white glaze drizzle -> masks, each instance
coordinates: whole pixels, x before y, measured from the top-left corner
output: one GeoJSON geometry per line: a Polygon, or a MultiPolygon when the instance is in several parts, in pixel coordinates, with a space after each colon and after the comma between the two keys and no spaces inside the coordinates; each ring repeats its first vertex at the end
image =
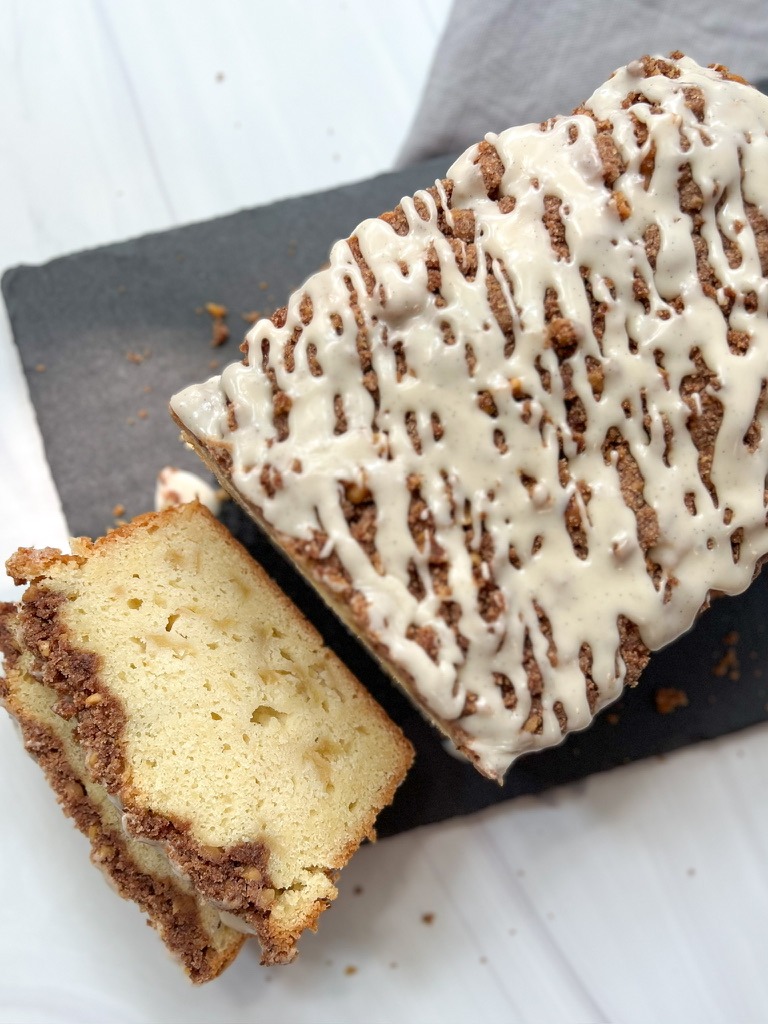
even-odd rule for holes
{"type": "Polygon", "coordinates": [[[155,494],[155,511],[160,512],[170,508],[197,500],[211,511],[213,515],[218,515],[221,509],[221,500],[216,490],[206,481],[194,473],[168,466],[160,470],[156,479],[155,494]]]}
{"type": "Polygon", "coordinates": [[[385,220],[366,220],[354,233],[376,283],[371,294],[347,241],[334,245],[328,266],[292,295],[284,328],[262,320],[249,333],[248,361],[174,397],[174,412],[198,440],[230,448],[233,485],[283,534],[307,541],[320,531],[367,603],[370,634],[411,678],[422,702],[440,719],[464,731],[463,741],[485,773],[499,778],[517,754],[561,741],[560,706],[569,731],[585,727],[592,718],[578,655],[586,643],[591,650],[597,709],[619,696],[626,672],[618,652],[620,615],[637,624],[645,645],[656,650],[687,629],[713,589],[733,594],[747,588],[758,560],[768,549],[764,485],[768,463],[768,413],[758,410],[760,437],[753,452],[745,441],[768,370],[767,288],[744,200],[768,214],[768,101],[756,91],[680,57],[678,78],[646,74],[640,61],[618,71],[585,105],[599,119],[609,120],[626,170],[607,188],[592,119],[583,113],[488,136],[505,166],[501,192],[517,200],[505,215],[486,193],[473,146],[447,172],[454,185],[450,203],[440,183],[436,189],[449,226],[458,209],[474,213],[478,267],[475,281],[466,280],[438,223],[436,203],[426,191],[418,194],[425,220],[411,198],[401,203],[410,231],[401,237],[385,220]],[[690,351],[696,346],[717,379],[706,390],[724,406],[711,471],[717,506],[699,473],[698,453],[687,427],[701,406],[700,395],[683,401],[680,384],[695,370],[690,351]],[[659,540],[647,555],[661,567],[657,586],[647,572],[635,515],[622,500],[616,457],[603,458],[603,445],[610,428],[618,428],[643,477],[643,498],[658,516],[659,540]],[[408,530],[408,475],[418,474],[436,540],[448,557],[448,581],[466,650],[442,617],[427,558],[408,530]],[[578,331],[579,349],[568,362],[587,418],[583,451],[568,428],[559,360],[547,340],[544,304],[546,288],[556,289],[561,314],[578,331]],[[701,236],[721,288],[708,296],[698,277],[691,218],[680,210],[677,179],[687,163],[703,195],[701,236]],[[351,533],[340,500],[350,483],[369,490],[376,504],[377,568],[351,533]],[[379,410],[363,383],[347,281],[354,287],[367,329],[379,394],[379,410]],[[491,311],[486,286],[486,259],[512,314],[515,347],[505,355],[505,337],[491,311]],[[280,440],[272,415],[272,386],[262,367],[262,339],[277,386],[291,398],[288,436],[280,440]],[[489,622],[479,613],[477,558],[505,601],[502,615],[489,622]],[[558,197],[569,257],[558,259],[543,221],[545,195],[558,197]],[[544,683],[536,720],[522,656],[527,635],[544,683]],[[578,506],[589,554],[578,558],[564,521],[569,500],[578,506]],[[732,354],[727,341],[726,285],[735,295],[729,326],[750,336],[746,355],[732,354]],[[580,268],[586,266],[594,298],[605,305],[605,335],[597,339],[580,268]],[[428,290],[425,255],[433,246],[440,263],[442,307],[428,290]],[[294,329],[301,327],[302,297],[312,301],[313,317],[300,333],[290,373],[283,358],[294,329]],[[440,651],[433,661],[408,627],[434,629],[440,651]],[[642,243],[645,230],[658,224],[660,247],[654,271],[642,243]],[[604,376],[601,395],[593,394],[584,357],[599,360],[604,376]],[[706,103],[703,123],[685,102],[689,87],[700,89],[706,103]],[[342,395],[347,431],[335,435],[334,396],[342,395]],[[648,284],[648,313],[632,292],[635,272],[648,284]],[[394,345],[400,340],[409,371],[398,383],[394,345]],[[415,412],[421,452],[409,440],[405,415],[415,412]],[[409,565],[415,565],[425,594],[418,599],[409,588],[409,565]],[[282,487],[264,489],[263,467],[279,470],[282,487]],[[499,415],[491,417],[477,403],[481,392],[490,392],[499,415]],[[537,605],[550,621],[556,660],[540,625],[537,605]],[[504,707],[500,675],[512,684],[517,704],[504,707]],[[460,517],[467,501],[473,532],[469,551],[460,517]],[[722,236],[739,248],[740,265],[730,267],[722,236]],[[493,554],[487,562],[480,554],[481,529],[490,534],[493,554]],[[560,482],[558,426],[570,476],[560,482]],[[656,162],[647,191],[643,177],[653,146],[656,162]],[[622,107],[627,95],[638,92],[649,102],[622,107]],[[548,392],[535,365],[537,357],[552,379],[548,392]],[[735,561],[730,537],[741,530],[740,558],[735,561]],[[477,363],[469,376],[465,343],[472,345],[477,363]],[[444,435],[433,439],[432,413],[439,415],[444,435]],[[640,144],[631,113],[649,129],[640,144]],[[672,448],[665,453],[664,417],[672,429],[672,448]],[[531,398],[527,404],[514,398],[511,381],[531,398]],[[508,450],[502,455],[493,438],[500,428],[508,450]],[[444,342],[442,324],[447,324],[456,344],[444,342]],[[643,426],[642,395],[649,414],[648,434],[643,426]],[[323,375],[313,373],[312,344],[323,375]],[[519,568],[509,562],[510,545],[517,551],[519,568]],[[681,313],[669,304],[678,295],[684,303],[681,313]],[[617,197],[629,203],[621,220],[617,197]],[[238,425],[228,426],[228,401],[238,425]],[[577,482],[589,484],[587,503],[577,482]],[[475,711],[463,714],[470,693],[475,711]]]}

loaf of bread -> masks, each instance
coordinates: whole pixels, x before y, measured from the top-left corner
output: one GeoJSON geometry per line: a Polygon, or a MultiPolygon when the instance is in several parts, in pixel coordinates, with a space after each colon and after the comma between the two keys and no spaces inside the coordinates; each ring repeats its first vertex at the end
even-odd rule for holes
{"type": "Polygon", "coordinates": [[[299,567],[426,713],[487,776],[500,780],[517,754],[557,743],[636,681],[650,653],[688,629],[713,592],[735,593],[745,589],[768,549],[766,518],[768,335],[768,99],[720,66],[705,69],[677,52],[668,59],[644,57],[619,70],[574,114],[488,136],[453,163],[445,178],[333,246],[328,267],[309,279],[271,319],[257,322],[246,338],[243,361],[173,397],[172,412],[189,440],[231,493],[299,567]]]}
{"type": "Polygon", "coordinates": [[[29,585],[19,606],[2,607],[0,638],[7,662],[0,697],[21,726],[26,747],[42,766],[66,812],[93,843],[93,858],[123,895],[136,900],[194,982],[214,978],[236,955],[245,935],[258,936],[266,964],[288,963],[296,954],[296,941],[338,894],[333,880],[364,838],[373,836],[376,815],[391,800],[412,759],[412,748],[367,692],[330,651],[300,613],[202,505],[190,504],[144,516],[96,541],[74,540],[70,556],[54,550],[20,550],[7,563],[12,577],[29,585]]]}

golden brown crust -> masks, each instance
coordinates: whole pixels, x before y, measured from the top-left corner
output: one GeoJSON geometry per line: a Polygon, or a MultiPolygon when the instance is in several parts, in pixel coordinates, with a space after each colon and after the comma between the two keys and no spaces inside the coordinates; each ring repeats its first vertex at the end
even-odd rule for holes
{"type": "Polygon", "coordinates": [[[82,559],[75,555],[63,554],[59,549],[48,547],[43,549],[21,548],[5,561],[8,574],[18,586],[43,576],[55,565],[70,562],[82,564],[82,559]]]}

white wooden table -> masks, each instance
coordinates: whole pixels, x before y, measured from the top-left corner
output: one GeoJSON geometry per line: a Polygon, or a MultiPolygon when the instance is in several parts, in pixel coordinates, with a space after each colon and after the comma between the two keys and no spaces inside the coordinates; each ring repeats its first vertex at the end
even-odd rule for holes
{"type": "MultiPolygon", "coordinates": [[[[116,899],[88,862],[86,843],[59,814],[36,766],[24,756],[5,715],[0,720],[0,1022],[469,1021],[538,1022],[756,1021],[768,1019],[768,875],[768,823],[764,793],[768,772],[768,732],[764,727],[594,778],[584,783],[363,848],[341,879],[341,896],[315,935],[302,939],[300,960],[290,968],[262,969],[250,949],[222,979],[198,991],[190,988],[133,907],[116,899]]],[[[448,0],[316,0],[218,0],[1,0],[0,22],[0,269],[372,175],[390,167],[409,123],[448,9],[448,0]]],[[[4,313],[0,314],[0,558],[21,544],[65,545],[67,534],[4,313]]],[[[3,581],[0,598],[13,598],[11,583],[3,581]]]]}

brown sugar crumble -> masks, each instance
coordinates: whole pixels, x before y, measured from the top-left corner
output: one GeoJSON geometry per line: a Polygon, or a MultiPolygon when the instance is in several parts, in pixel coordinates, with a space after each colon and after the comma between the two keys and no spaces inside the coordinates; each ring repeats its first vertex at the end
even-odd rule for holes
{"type": "Polygon", "coordinates": [[[620,720],[620,715],[614,712],[609,712],[605,717],[607,723],[613,726],[617,725],[620,720]]]}
{"type": "Polygon", "coordinates": [[[435,914],[431,912],[421,914],[421,921],[426,925],[432,925],[435,919],[435,914]]]}
{"type": "Polygon", "coordinates": [[[355,885],[352,891],[354,895],[360,895],[362,894],[364,890],[362,886],[360,885],[355,885]]]}
{"type": "Polygon", "coordinates": [[[119,517],[124,515],[126,510],[124,504],[118,503],[113,507],[112,512],[113,517],[119,517]]]}
{"type": "Polygon", "coordinates": [[[355,974],[358,972],[358,968],[353,965],[348,965],[344,970],[345,975],[350,976],[355,974]]]}
{"type": "Polygon", "coordinates": [[[680,708],[687,707],[689,703],[687,695],[683,690],[672,687],[662,687],[655,691],[654,698],[656,709],[659,714],[669,714],[680,708]]]}
{"type": "Polygon", "coordinates": [[[36,372],[41,373],[45,372],[47,368],[45,364],[41,362],[41,363],[36,364],[35,369],[36,372]]]}
{"type": "Polygon", "coordinates": [[[243,321],[249,324],[254,324],[263,316],[259,310],[252,310],[250,311],[245,311],[240,314],[243,321]]]}
{"type": "Polygon", "coordinates": [[[142,408],[137,411],[137,417],[140,419],[145,420],[149,417],[149,413],[146,408],[142,408]]]}

